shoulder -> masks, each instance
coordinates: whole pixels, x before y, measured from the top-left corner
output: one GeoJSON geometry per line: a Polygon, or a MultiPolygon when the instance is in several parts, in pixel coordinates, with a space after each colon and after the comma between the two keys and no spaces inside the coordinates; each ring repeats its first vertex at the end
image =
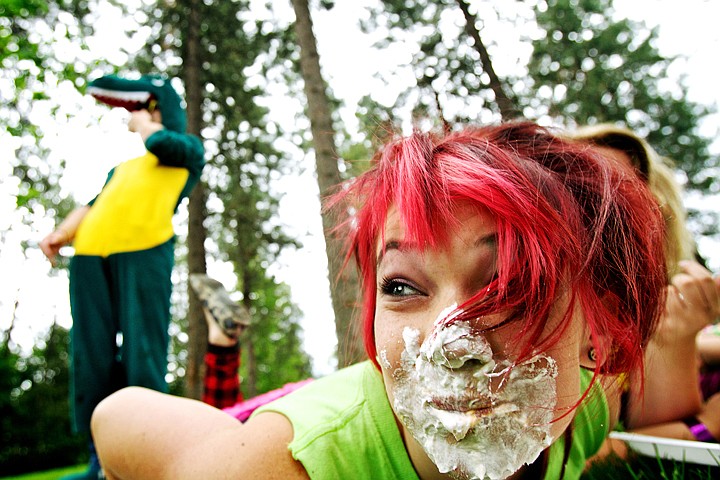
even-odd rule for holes
{"type": "Polygon", "coordinates": [[[208,479],[234,478],[273,479],[308,479],[305,469],[292,458],[287,446],[293,436],[292,427],[284,417],[274,414],[263,414],[245,425],[221,411],[199,401],[169,395],[138,387],[128,387],[102,400],[93,414],[92,431],[103,466],[115,478],[191,480],[199,478],[208,479]]]}
{"type": "MultiPolygon", "coordinates": [[[[356,426],[364,400],[362,394],[361,369],[351,367],[314,381],[293,392],[258,409],[244,426],[243,438],[252,438],[253,446],[243,446],[264,456],[256,461],[258,471],[245,471],[247,478],[255,478],[266,469],[283,472],[281,478],[347,478],[343,475],[337,477],[338,470],[335,459],[345,457],[340,453],[349,445],[347,437],[354,438],[358,433],[356,426]],[[286,471],[294,476],[285,475],[286,471]]],[[[341,469],[344,475],[349,473],[341,469]]]]}
{"type": "Polygon", "coordinates": [[[366,398],[365,378],[371,365],[367,361],[362,363],[347,367],[310,383],[297,390],[258,409],[258,413],[268,411],[279,413],[290,419],[295,428],[296,432],[311,429],[318,423],[322,423],[327,420],[345,416],[365,402],[366,398]],[[310,410],[307,405],[313,405],[310,410]]]}
{"type": "Polygon", "coordinates": [[[394,415],[388,401],[380,374],[370,362],[364,362],[341,370],[301,388],[292,393],[261,408],[257,418],[269,411],[284,416],[291,425],[292,437],[288,446],[292,456],[303,464],[309,476],[316,479],[357,478],[417,478],[404,446],[394,415]]]}
{"type": "Polygon", "coordinates": [[[270,413],[262,414],[243,424],[225,413],[217,412],[227,418],[221,422],[214,422],[214,427],[203,435],[195,435],[195,441],[200,444],[187,450],[180,461],[175,463],[166,478],[182,479],[205,478],[209,479],[230,478],[249,478],[263,480],[287,479],[294,480],[302,480],[310,478],[302,464],[293,458],[288,446],[293,437],[292,427],[286,418],[281,415],[270,413]]]}
{"type": "Polygon", "coordinates": [[[201,140],[197,136],[189,134],[176,132],[164,129],[151,134],[145,141],[145,145],[146,149],[158,157],[162,164],[172,166],[183,166],[192,171],[196,170],[198,175],[204,164],[204,148],[201,140]]]}
{"type": "Polygon", "coordinates": [[[294,459],[288,447],[293,438],[293,427],[285,416],[272,412],[265,412],[255,416],[242,426],[244,440],[239,443],[238,447],[246,453],[238,456],[239,468],[238,474],[242,474],[245,478],[268,479],[309,479],[308,475],[301,463],[294,459]]]}

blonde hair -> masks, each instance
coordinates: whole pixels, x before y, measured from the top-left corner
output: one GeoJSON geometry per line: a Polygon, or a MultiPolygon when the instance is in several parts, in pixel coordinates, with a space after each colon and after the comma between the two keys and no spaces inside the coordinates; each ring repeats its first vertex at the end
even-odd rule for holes
{"type": "Polygon", "coordinates": [[[582,127],[567,135],[573,140],[586,142],[593,145],[618,150],[627,155],[640,176],[648,185],[659,204],[664,219],[667,235],[665,245],[668,275],[671,277],[678,272],[678,261],[686,259],[693,259],[696,246],[692,236],[686,225],[687,217],[682,198],[682,186],[675,180],[672,160],[661,156],[643,139],[628,129],[609,124],[582,127]]]}

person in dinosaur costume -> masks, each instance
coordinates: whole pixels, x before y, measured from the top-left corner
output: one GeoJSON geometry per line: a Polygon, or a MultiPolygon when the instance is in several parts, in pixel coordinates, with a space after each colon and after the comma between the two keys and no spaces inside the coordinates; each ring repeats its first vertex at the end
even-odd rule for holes
{"type": "MultiPolygon", "coordinates": [[[[124,162],[112,169],[100,194],[87,204],[71,212],[39,245],[52,263],[62,246],[72,242],[76,251],[70,263],[70,299],[73,322],[71,333],[71,406],[75,428],[78,433],[89,433],[90,418],[95,407],[102,399],[122,387],[136,385],[167,392],[166,374],[170,316],[171,274],[174,262],[174,234],[172,220],[178,206],[199,180],[204,163],[204,151],[200,138],[186,133],[186,116],[179,96],[167,79],[152,74],[132,80],[109,75],[90,82],[87,91],[101,103],[130,110],[129,130],[140,134],[147,150],[144,155],[124,162]]],[[[89,470],[77,478],[98,478],[100,470],[91,440],[91,457],[89,470]]]]}

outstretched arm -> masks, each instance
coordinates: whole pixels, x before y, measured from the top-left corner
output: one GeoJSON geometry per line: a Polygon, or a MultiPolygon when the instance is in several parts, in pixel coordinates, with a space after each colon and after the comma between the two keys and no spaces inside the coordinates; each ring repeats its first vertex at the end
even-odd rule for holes
{"type": "Polygon", "coordinates": [[[132,112],[128,125],[129,130],[140,134],[147,149],[158,157],[161,164],[168,166],[188,168],[192,175],[199,176],[204,164],[204,149],[200,139],[193,135],[165,129],[161,122],[159,117],[155,117],[145,109],[132,112]]]}
{"type": "Polygon", "coordinates": [[[293,436],[292,426],[283,415],[263,412],[244,424],[219,410],[197,401],[169,395],[138,387],[128,387],[101,401],[92,416],[92,433],[102,466],[108,479],[151,479],[155,480],[170,479],[176,480],[204,478],[309,479],[301,464],[293,459],[287,447],[293,436]]]}

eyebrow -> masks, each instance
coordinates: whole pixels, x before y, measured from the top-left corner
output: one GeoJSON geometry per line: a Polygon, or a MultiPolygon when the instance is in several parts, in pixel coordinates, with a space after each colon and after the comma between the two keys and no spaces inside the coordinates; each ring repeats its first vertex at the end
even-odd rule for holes
{"type": "MultiPolygon", "coordinates": [[[[409,245],[407,242],[396,240],[391,240],[386,243],[379,253],[376,263],[376,269],[381,264],[386,252],[392,250],[397,250],[401,251],[409,249],[409,245]]],[[[480,236],[473,244],[473,247],[489,247],[495,249],[497,248],[497,232],[494,231],[488,234],[480,236]]]]}
{"type": "Polygon", "coordinates": [[[381,250],[378,255],[376,263],[376,270],[382,262],[386,252],[390,250],[401,250],[407,248],[405,243],[397,240],[391,240],[386,242],[381,250]]]}

